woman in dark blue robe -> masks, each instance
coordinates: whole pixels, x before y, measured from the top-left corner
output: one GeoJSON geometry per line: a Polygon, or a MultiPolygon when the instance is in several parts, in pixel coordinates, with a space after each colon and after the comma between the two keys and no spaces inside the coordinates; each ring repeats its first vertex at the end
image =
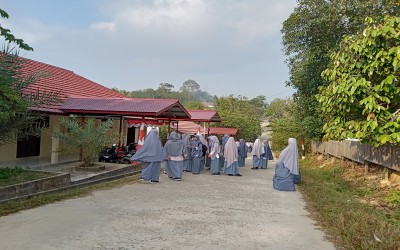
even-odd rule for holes
{"type": "Polygon", "coordinates": [[[268,160],[273,160],[273,157],[272,152],[269,145],[269,141],[267,140],[265,140],[263,141],[264,145],[264,154],[262,158],[263,159],[263,163],[261,168],[263,169],[267,169],[268,165],[268,160]]]}
{"type": "Polygon", "coordinates": [[[144,141],[143,145],[141,147],[131,158],[132,161],[138,161],[142,162],[144,167],[142,170],[141,175],[139,181],[143,182],[154,183],[160,182],[159,181],[161,162],[167,158],[167,154],[158,137],[158,132],[156,129],[152,129],[148,134],[144,141]]]}
{"type": "Polygon", "coordinates": [[[239,167],[241,167],[245,166],[245,158],[247,158],[247,153],[246,144],[244,140],[245,139],[240,139],[238,149],[238,161],[239,167]]]}
{"type": "Polygon", "coordinates": [[[275,174],[273,178],[273,186],[276,190],[285,191],[295,191],[295,187],[294,184],[300,183],[301,179],[299,167],[298,162],[298,151],[297,142],[295,138],[289,138],[288,142],[288,146],[281,152],[276,164],[275,170],[275,174]]]}
{"type": "Polygon", "coordinates": [[[202,168],[201,164],[202,164],[203,153],[202,149],[202,145],[203,145],[200,141],[200,139],[198,135],[195,135],[193,138],[191,145],[191,149],[192,165],[192,173],[194,174],[198,174],[201,172],[202,168]]]}

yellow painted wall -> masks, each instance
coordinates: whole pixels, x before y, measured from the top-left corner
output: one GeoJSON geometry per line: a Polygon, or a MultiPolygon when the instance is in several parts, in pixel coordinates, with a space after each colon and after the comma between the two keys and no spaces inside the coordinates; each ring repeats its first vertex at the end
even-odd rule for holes
{"type": "Polygon", "coordinates": [[[16,159],[17,145],[16,143],[11,143],[9,144],[5,144],[0,146],[0,162],[5,161],[12,161],[16,159]]]}
{"type": "MultiPolygon", "coordinates": [[[[51,140],[52,132],[54,127],[60,124],[60,119],[64,116],[57,116],[51,115],[49,119],[49,128],[43,129],[41,136],[41,141],[40,158],[47,157],[51,157],[51,152],[52,138],[51,140]]],[[[0,145],[0,162],[14,161],[16,160],[17,144],[15,143],[9,143],[11,144],[0,145]]],[[[115,118],[113,128],[107,133],[111,135],[113,134],[115,135],[115,139],[113,143],[117,143],[120,141],[126,143],[127,139],[127,132],[128,128],[126,120],[122,122],[121,136],[119,140],[118,136],[120,131],[120,120],[115,118]]],[[[79,154],[79,149],[73,149],[65,150],[65,144],[60,142],[60,155],[73,154],[79,154]]],[[[65,132],[68,130],[63,126],[61,124],[60,129],[61,132],[65,132]]],[[[101,120],[97,118],[97,123],[101,123],[101,120]]],[[[136,134],[138,134],[138,129],[136,134]]]]}

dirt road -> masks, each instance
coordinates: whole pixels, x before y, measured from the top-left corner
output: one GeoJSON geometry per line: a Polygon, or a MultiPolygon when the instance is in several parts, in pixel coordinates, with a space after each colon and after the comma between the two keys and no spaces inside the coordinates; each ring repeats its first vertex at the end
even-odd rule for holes
{"type": "Polygon", "coordinates": [[[246,167],[240,169],[242,177],[221,175],[213,176],[207,171],[199,175],[184,173],[182,181],[173,181],[162,175],[159,184],[144,184],[134,183],[110,190],[99,191],[90,196],[68,200],[24,211],[10,216],[0,217],[0,231],[1,249],[178,249],[319,249],[335,249],[333,245],[323,239],[324,235],[309,217],[299,192],[279,192],[272,189],[273,161],[269,165],[269,170],[250,170],[250,159],[247,159],[246,167]]]}

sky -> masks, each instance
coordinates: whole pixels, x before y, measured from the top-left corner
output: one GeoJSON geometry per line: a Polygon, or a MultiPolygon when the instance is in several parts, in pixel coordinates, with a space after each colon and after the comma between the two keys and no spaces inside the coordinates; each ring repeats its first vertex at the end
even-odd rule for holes
{"type": "Polygon", "coordinates": [[[9,19],[0,20],[2,26],[10,29],[12,34],[28,43],[35,50],[32,52],[20,51],[21,56],[73,71],[77,74],[107,87],[131,91],[149,88],[157,89],[160,83],[171,83],[177,92],[186,80],[194,80],[199,84],[201,90],[220,97],[231,95],[252,98],[263,95],[268,103],[276,98],[287,98],[295,92],[284,83],[290,79],[281,44],[282,38],[281,32],[282,24],[296,8],[296,0],[14,0],[2,2],[0,7],[10,15],[9,19]]]}

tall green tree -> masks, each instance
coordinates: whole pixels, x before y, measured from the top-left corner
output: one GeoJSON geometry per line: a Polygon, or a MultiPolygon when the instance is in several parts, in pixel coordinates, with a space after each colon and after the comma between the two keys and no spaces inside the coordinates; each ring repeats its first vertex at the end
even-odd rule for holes
{"type": "Polygon", "coordinates": [[[381,145],[387,143],[400,143],[400,21],[399,17],[386,16],[383,21],[370,18],[366,19],[366,28],[357,34],[345,37],[338,51],[332,54],[332,64],[323,72],[323,76],[330,84],[325,88],[320,88],[320,93],[317,98],[321,105],[322,113],[327,121],[324,127],[325,138],[342,140],[348,138],[357,138],[373,145],[381,145]]]}
{"type": "Polygon", "coordinates": [[[306,136],[311,138],[323,136],[322,127],[324,123],[324,117],[318,115],[318,104],[315,98],[319,87],[328,85],[328,81],[321,77],[322,70],[325,70],[330,62],[330,54],[337,49],[344,36],[353,34],[364,28],[364,17],[371,16],[382,18],[386,14],[398,14],[400,10],[397,0],[384,0],[376,1],[354,0],[332,0],[328,1],[322,0],[298,0],[298,5],[294,11],[284,23],[281,31],[283,35],[283,50],[287,58],[286,62],[289,68],[289,72],[290,76],[287,84],[297,90],[294,96],[297,106],[296,119],[300,126],[308,128],[305,131],[306,136]]]}
{"type": "Polygon", "coordinates": [[[222,122],[215,126],[238,128],[239,130],[238,135],[237,133],[236,138],[240,139],[240,138],[252,141],[261,135],[261,117],[257,111],[247,98],[241,97],[242,96],[237,97],[231,96],[216,98],[215,101],[216,105],[216,109],[221,118],[222,122]]]}
{"type": "Polygon", "coordinates": [[[186,91],[192,93],[196,92],[200,90],[200,86],[196,81],[192,80],[188,79],[190,80],[185,81],[182,85],[180,89],[181,92],[185,92],[186,91]]]}
{"type": "Polygon", "coordinates": [[[283,99],[277,98],[269,103],[266,107],[265,114],[268,118],[270,122],[270,127],[272,131],[272,135],[271,140],[273,150],[279,151],[284,149],[287,145],[289,138],[293,137],[299,140],[304,137],[304,128],[299,126],[295,116],[297,103],[295,103],[292,98],[283,99]]]}

